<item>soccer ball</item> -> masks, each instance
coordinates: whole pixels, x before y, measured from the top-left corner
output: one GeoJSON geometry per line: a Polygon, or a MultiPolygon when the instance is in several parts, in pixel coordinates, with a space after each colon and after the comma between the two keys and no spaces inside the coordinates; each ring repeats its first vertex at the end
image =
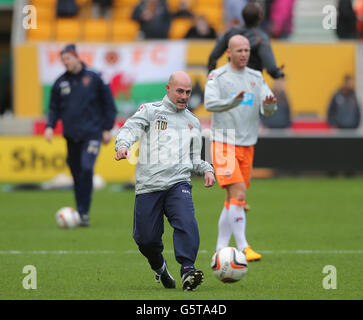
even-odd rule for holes
{"type": "Polygon", "coordinates": [[[79,225],[80,221],[80,216],[78,212],[74,209],[70,207],[64,207],[60,209],[59,209],[56,214],[56,221],[59,227],[64,228],[74,228],[79,225]]]}
{"type": "Polygon", "coordinates": [[[230,283],[239,281],[246,274],[248,270],[248,265],[245,254],[235,248],[231,247],[226,247],[215,253],[212,257],[211,264],[212,271],[215,277],[219,280],[225,283],[230,283]]]}

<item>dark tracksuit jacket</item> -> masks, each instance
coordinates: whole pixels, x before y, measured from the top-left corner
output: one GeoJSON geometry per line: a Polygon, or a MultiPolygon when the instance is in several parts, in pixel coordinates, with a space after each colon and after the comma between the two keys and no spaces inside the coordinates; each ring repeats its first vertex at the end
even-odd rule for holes
{"type": "Polygon", "coordinates": [[[61,119],[63,123],[63,134],[67,141],[68,154],[67,159],[74,181],[75,187],[75,193],[78,211],[81,215],[88,214],[91,200],[93,173],[93,169],[99,150],[103,131],[112,129],[115,120],[116,110],[109,86],[105,84],[98,74],[82,64],[82,70],[77,74],[73,74],[66,72],[57,79],[52,87],[49,108],[47,127],[55,127],[57,120],[61,119]]]}
{"type": "Polygon", "coordinates": [[[223,34],[216,44],[210,55],[208,63],[208,73],[216,68],[217,61],[224,53],[228,47],[228,42],[231,37],[238,34],[245,36],[250,41],[251,52],[248,67],[261,72],[264,68],[274,79],[280,78],[284,76],[282,70],[277,67],[274,55],[273,53],[268,35],[261,29],[257,27],[248,28],[243,26],[232,27],[232,28],[223,34]]]}
{"type": "Polygon", "coordinates": [[[75,75],[68,72],[64,73],[56,80],[52,88],[50,101],[47,127],[54,128],[58,119],[61,119],[63,123],[64,137],[77,141],[89,140],[90,139],[100,140],[102,136],[102,131],[112,129],[115,120],[116,110],[109,86],[105,84],[98,74],[83,65],[81,72],[75,75]]]}

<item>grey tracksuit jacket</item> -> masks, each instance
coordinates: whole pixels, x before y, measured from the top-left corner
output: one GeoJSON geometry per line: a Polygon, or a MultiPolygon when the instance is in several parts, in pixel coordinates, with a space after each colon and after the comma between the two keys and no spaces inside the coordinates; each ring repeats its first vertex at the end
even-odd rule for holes
{"type": "Polygon", "coordinates": [[[209,171],[214,172],[213,168],[208,162],[201,160],[201,151],[202,145],[201,130],[199,120],[188,110],[178,110],[175,104],[174,105],[166,95],[162,101],[148,103],[141,105],[136,113],[126,121],[124,125],[120,129],[115,142],[115,148],[116,152],[121,148],[129,148],[140,138],[139,157],[136,172],[136,185],[135,190],[136,194],[152,192],[164,190],[179,182],[185,181],[190,182],[190,177],[192,172],[201,175],[209,171]]]}

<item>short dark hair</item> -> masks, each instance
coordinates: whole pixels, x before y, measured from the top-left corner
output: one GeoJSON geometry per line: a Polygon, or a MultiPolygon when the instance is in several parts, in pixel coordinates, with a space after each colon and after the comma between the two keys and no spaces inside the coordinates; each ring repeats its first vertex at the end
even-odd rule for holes
{"type": "Polygon", "coordinates": [[[254,2],[250,2],[243,8],[242,12],[242,16],[245,23],[247,27],[251,27],[256,26],[259,24],[263,17],[263,11],[261,7],[258,3],[254,2]]]}
{"type": "Polygon", "coordinates": [[[65,53],[70,53],[77,57],[78,57],[78,54],[77,53],[75,44],[69,44],[65,46],[63,50],[60,51],[61,55],[65,53]]]}
{"type": "Polygon", "coordinates": [[[345,74],[344,78],[344,82],[347,82],[353,80],[353,76],[349,74],[345,74]]]}

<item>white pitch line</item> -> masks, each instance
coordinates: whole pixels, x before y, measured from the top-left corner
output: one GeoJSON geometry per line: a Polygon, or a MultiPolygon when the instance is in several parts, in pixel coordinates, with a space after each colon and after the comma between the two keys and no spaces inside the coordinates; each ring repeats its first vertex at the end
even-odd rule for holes
{"type": "MultiPolygon", "coordinates": [[[[137,250],[127,250],[125,251],[124,252],[124,253],[129,254],[141,253],[137,250]]],[[[205,254],[211,252],[213,251],[204,250],[202,249],[197,252],[199,253],[205,254]]],[[[170,249],[165,249],[167,250],[163,250],[163,253],[174,253],[174,251],[170,249]]]]}
{"type": "Polygon", "coordinates": [[[53,255],[51,254],[57,255],[78,254],[115,254],[116,252],[117,251],[107,250],[83,250],[85,251],[77,250],[32,250],[28,251],[12,250],[0,250],[0,254],[5,255],[46,255],[48,254],[53,255]]]}
{"type": "MultiPolygon", "coordinates": [[[[0,250],[0,255],[73,255],[100,255],[123,254],[139,254],[139,250],[127,250],[122,252],[113,250],[31,250],[27,251],[21,250],[0,250]]],[[[258,250],[262,254],[272,254],[276,255],[285,254],[306,255],[313,254],[363,254],[363,250],[258,250]]],[[[211,254],[215,251],[211,250],[199,250],[198,253],[203,254],[211,254]]],[[[174,253],[174,251],[169,249],[163,251],[163,253],[170,254],[174,253]]]]}
{"type": "Polygon", "coordinates": [[[259,252],[262,254],[363,254],[363,250],[261,250],[257,252],[259,252]]]}
{"type": "MultiPolygon", "coordinates": [[[[258,250],[259,253],[264,254],[277,254],[275,255],[282,254],[363,254],[363,250],[258,250]]],[[[135,250],[128,250],[123,253],[132,254],[139,253],[139,251],[135,250]]],[[[205,250],[199,250],[198,253],[206,254],[207,253],[212,253],[215,251],[209,250],[211,251],[205,250]]],[[[171,250],[165,250],[162,252],[167,253],[172,253],[175,251],[171,250]]]]}

